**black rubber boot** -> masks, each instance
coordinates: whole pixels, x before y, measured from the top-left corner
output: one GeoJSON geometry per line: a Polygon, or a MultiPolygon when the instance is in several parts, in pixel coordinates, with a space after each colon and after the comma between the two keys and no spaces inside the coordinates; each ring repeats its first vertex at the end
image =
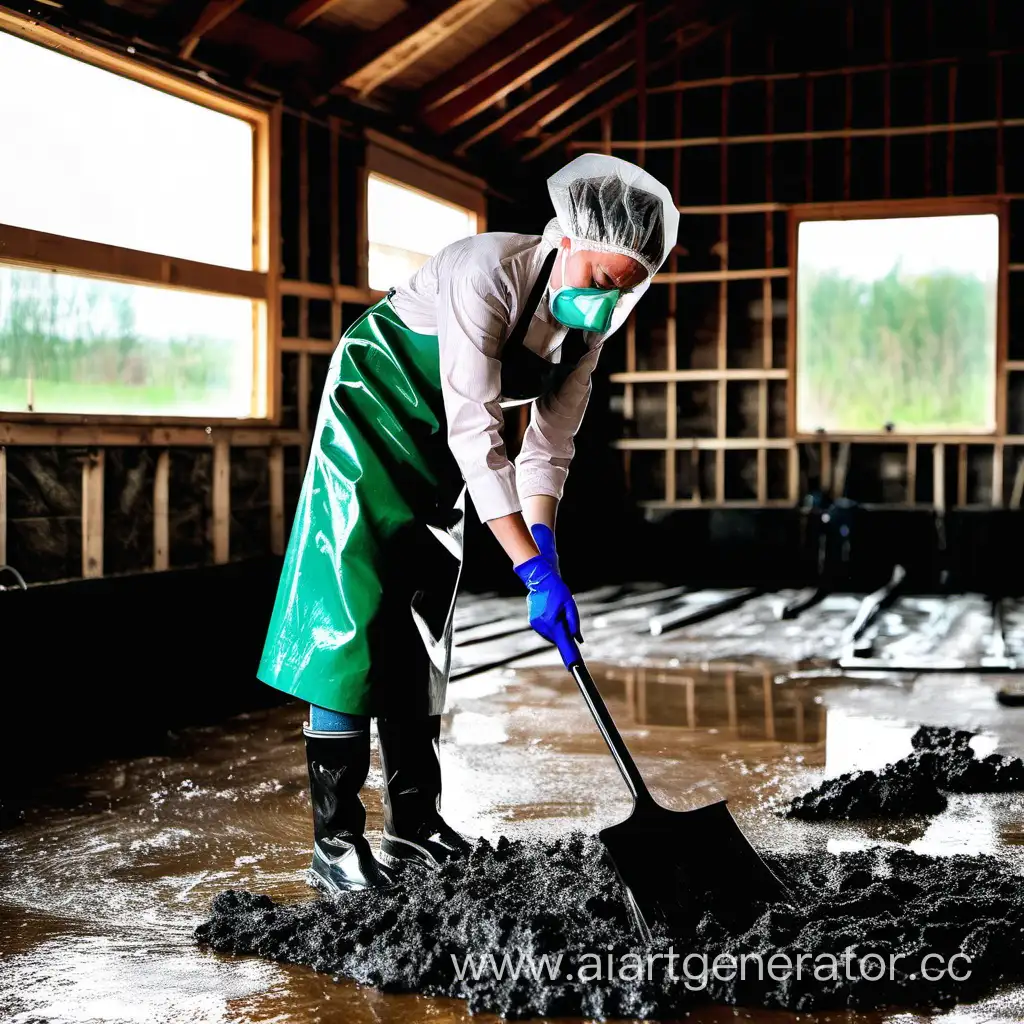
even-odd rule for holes
{"type": "Polygon", "coordinates": [[[314,849],[309,875],[310,883],[329,894],[371,887],[383,887],[394,883],[391,874],[374,856],[364,835],[365,811],[359,795],[368,773],[370,760],[369,731],[335,732],[312,731],[306,726],[304,731],[314,826],[314,849]]]}
{"type": "Polygon", "coordinates": [[[401,863],[412,861],[435,867],[450,859],[468,854],[472,847],[469,841],[449,826],[440,815],[441,777],[439,754],[440,715],[410,719],[378,718],[381,763],[384,777],[384,833],[380,848],[380,859],[386,865],[397,868],[401,863]]]}

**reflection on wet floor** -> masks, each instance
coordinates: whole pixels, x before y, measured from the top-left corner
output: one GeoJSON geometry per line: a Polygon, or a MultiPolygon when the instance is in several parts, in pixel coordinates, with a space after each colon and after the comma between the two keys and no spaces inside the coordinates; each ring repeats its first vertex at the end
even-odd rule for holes
{"type": "Polygon", "coordinates": [[[796,686],[779,687],[775,685],[776,666],[759,668],[724,662],[681,668],[628,668],[604,667],[599,674],[608,685],[601,687],[604,696],[621,695],[635,724],[721,731],[738,740],[774,740],[797,743],[819,743],[824,739],[826,710],[821,699],[807,689],[796,686]]]}
{"type": "MultiPolygon", "coordinates": [[[[66,782],[78,796],[73,807],[41,800],[24,822],[0,834],[0,1021],[122,1024],[358,1022],[469,1021],[462,1003],[377,993],[298,968],[208,954],[192,945],[191,930],[206,914],[212,897],[226,888],[245,888],[288,901],[314,898],[302,877],[311,848],[300,708],[292,705],[181,734],[168,755],[103,764],[66,782]]],[[[979,729],[976,750],[1024,754],[1024,712],[1001,708],[992,697],[999,679],[972,676],[778,681],[793,661],[761,655],[789,647],[791,623],[771,623],[747,606],[731,618],[759,654],[746,658],[733,653],[691,665],[673,663],[672,651],[698,642],[664,639],[659,657],[635,658],[614,635],[604,647],[593,641],[592,670],[631,751],[657,799],[679,809],[724,797],[755,845],[774,850],[837,851],[876,843],[905,845],[918,852],[1024,854],[1021,794],[951,798],[948,811],[924,821],[819,824],[786,820],[778,812],[791,797],[828,777],[858,768],[877,768],[910,752],[910,736],[920,723],[979,729]]],[[[570,677],[546,654],[510,668],[473,675],[452,686],[443,730],[444,812],[452,824],[468,835],[551,836],[579,828],[591,832],[622,819],[630,808],[627,791],[570,677]]],[[[1021,994],[1010,993],[983,1005],[929,1018],[949,1023],[1024,1020],[1021,994]]],[[[791,1015],[709,1008],[689,1016],[693,1022],[795,1020],[791,1015]]],[[[365,794],[371,835],[381,828],[377,756],[365,794]]],[[[925,1018],[895,1011],[890,1015],[800,1017],[805,1020],[914,1022],[925,1018]]]]}

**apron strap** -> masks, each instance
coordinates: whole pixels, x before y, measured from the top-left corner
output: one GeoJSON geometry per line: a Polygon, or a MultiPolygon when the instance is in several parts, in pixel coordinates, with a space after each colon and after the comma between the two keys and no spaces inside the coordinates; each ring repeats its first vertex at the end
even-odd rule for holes
{"type": "Polygon", "coordinates": [[[549,253],[542,266],[541,271],[519,316],[503,347],[503,354],[513,348],[519,348],[523,346],[532,319],[540,305],[558,252],[557,247],[549,253]]]}

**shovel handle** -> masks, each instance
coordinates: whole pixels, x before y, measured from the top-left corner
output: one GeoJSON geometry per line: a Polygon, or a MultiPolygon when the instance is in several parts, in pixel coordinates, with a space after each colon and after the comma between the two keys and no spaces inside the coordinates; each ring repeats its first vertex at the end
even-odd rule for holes
{"type": "Polygon", "coordinates": [[[574,639],[563,624],[559,623],[560,634],[555,642],[566,668],[575,680],[594,719],[634,799],[634,806],[654,803],[645,782],[621,736],[607,707],[587,667],[574,639]]]}

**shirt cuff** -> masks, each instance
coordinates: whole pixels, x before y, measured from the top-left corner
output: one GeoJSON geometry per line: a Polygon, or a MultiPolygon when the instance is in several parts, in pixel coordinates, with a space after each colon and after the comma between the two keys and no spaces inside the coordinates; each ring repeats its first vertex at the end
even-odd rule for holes
{"type": "Polygon", "coordinates": [[[466,479],[467,487],[479,520],[484,522],[522,511],[522,507],[517,489],[515,469],[510,462],[498,469],[487,469],[466,479]]]}
{"type": "Polygon", "coordinates": [[[531,496],[543,495],[553,497],[558,500],[562,499],[567,474],[567,470],[553,467],[546,469],[519,465],[517,469],[517,483],[518,493],[521,500],[531,496]]]}

